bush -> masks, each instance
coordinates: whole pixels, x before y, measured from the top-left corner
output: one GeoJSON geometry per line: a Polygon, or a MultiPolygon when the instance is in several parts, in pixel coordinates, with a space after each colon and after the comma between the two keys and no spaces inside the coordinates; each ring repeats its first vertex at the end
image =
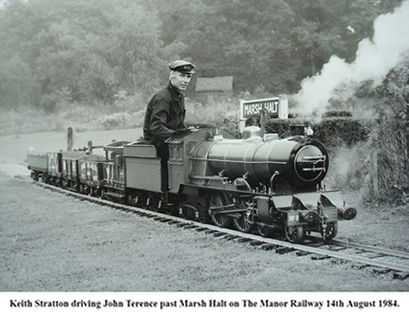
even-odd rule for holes
{"type": "Polygon", "coordinates": [[[363,145],[363,142],[351,147],[345,146],[339,146],[332,149],[329,159],[329,168],[325,182],[331,188],[342,189],[343,191],[358,190],[364,190],[366,193],[369,189],[370,173],[369,169],[370,161],[370,156],[363,145]]]}
{"type": "Polygon", "coordinates": [[[358,120],[351,118],[341,118],[332,118],[324,119],[318,124],[312,126],[314,130],[314,137],[322,142],[329,147],[336,147],[341,145],[352,146],[368,140],[368,134],[372,131],[374,123],[370,121],[358,120]]]}
{"type": "Polygon", "coordinates": [[[377,179],[378,187],[367,196],[368,200],[375,200],[392,204],[405,204],[409,202],[409,104],[409,70],[408,65],[404,66],[399,66],[389,72],[387,76],[381,85],[376,88],[377,96],[380,101],[375,107],[377,113],[379,117],[378,123],[368,142],[370,147],[376,152],[377,172],[377,179]]]}
{"type": "Polygon", "coordinates": [[[127,113],[113,113],[115,114],[106,115],[98,119],[96,122],[101,125],[108,129],[111,129],[121,127],[126,125],[126,121],[127,113]]]}
{"type": "Polygon", "coordinates": [[[217,128],[226,130],[238,137],[239,135],[238,123],[239,121],[239,108],[235,102],[220,102],[207,105],[202,104],[191,100],[186,98],[186,125],[193,124],[214,124],[217,128]]]}
{"type": "Polygon", "coordinates": [[[348,111],[342,111],[333,110],[325,112],[322,116],[323,118],[338,117],[352,117],[352,113],[348,111]]]}
{"type": "Polygon", "coordinates": [[[275,119],[268,120],[266,123],[266,133],[278,133],[280,137],[287,137],[291,135],[290,130],[290,126],[299,124],[310,125],[314,131],[314,138],[320,141],[328,147],[336,147],[342,145],[349,146],[353,146],[368,139],[369,134],[373,128],[373,121],[358,120],[351,118],[337,117],[339,118],[328,118],[322,119],[320,123],[311,124],[302,119],[291,119],[287,120],[275,119]]]}
{"type": "Polygon", "coordinates": [[[95,121],[96,125],[102,125],[105,129],[127,128],[131,128],[135,127],[142,126],[144,118],[144,111],[138,111],[131,114],[124,112],[116,113],[102,116],[95,121]]]}
{"type": "MultiPolygon", "coordinates": [[[[291,136],[291,125],[298,125],[303,124],[306,122],[304,120],[298,119],[290,119],[286,120],[280,119],[270,119],[272,120],[267,120],[265,128],[266,128],[266,133],[276,133],[280,136],[279,137],[283,138],[291,136]]],[[[247,125],[259,125],[259,121],[257,119],[256,121],[252,120],[248,120],[246,124],[247,125]]]]}

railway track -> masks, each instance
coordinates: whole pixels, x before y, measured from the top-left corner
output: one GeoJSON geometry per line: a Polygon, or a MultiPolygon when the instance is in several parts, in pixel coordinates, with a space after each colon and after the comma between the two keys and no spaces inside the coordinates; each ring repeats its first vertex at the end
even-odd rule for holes
{"type": "Polygon", "coordinates": [[[404,280],[409,278],[409,253],[341,240],[324,241],[320,238],[307,235],[304,244],[293,244],[283,240],[263,237],[262,236],[226,228],[222,228],[210,224],[198,222],[192,220],[118,203],[70,191],[39,182],[35,182],[35,185],[81,199],[123,210],[123,211],[132,212],[140,216],[148,217],[154,220],[172,225],[176,225],[182,228],[198,231],[213,235],[217,238],[222,238],[248,244],[259,248],[263,250],[268,250],[280,254],[295,252],[297,256],[308,256],[314,260],[331,260],[339,263],[346,262],[352,263],[353,267],[359,269],[369,269],[376,274],[381,274],[392,273],[394,279],[404,280]]]}

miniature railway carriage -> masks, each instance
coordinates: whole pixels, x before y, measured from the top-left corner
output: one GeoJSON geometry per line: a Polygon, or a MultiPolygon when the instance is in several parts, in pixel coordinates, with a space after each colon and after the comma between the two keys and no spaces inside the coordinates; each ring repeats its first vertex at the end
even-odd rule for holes
{"type": "MultiPolygon", "coordinates": [[[[201,221],[212,221],[216,226],[226,227],[233,226],[240,231],[247,232],[256,231],[263,236],[271,236],[277,233],[282,235],[291,242],[301,242],[307,232],[320,232],[324,239],[333,239],[337,233],[339,220],[350,220],[356,216],[356,210],[345,206],[337,191],[327,191],[322,188],[321,183],[327,172],[329,164],[328,153],[321,143],[311,138],[297,135],[281,140],[277,134],[261,135],[259,127],[249,127],[245,129],[243,139],[238,139],[228,132],[206,127],[193,127],[175,134],[166,141],[169,149],[169,160],[167,164],[167,177],[162,177],[161,160],[157,156],[156,147],[142,142],[114,142],[104,146],[105,155],[57,153],[55,161],[44,156],[29,157],[29,167],[32,171],[34,180],[45,174],[50,175],[54,180],[63,179],[74,182],[82,192],[112,199],[156,211],[169,213],[201,221]],[[162,191],[163,187],[168,187],[168,191],[162,191]],[[60,169],[58,160],[62,160],[60,169]],[[167,181],[166,186],[161,181],[167,181]]],[[[60,181],[53,181],[57,186],[60,181]]]]}
{"type": "Polygon", "coordinates": [[[47,172],[48,165],[47,154],[37,153],[31,151],[27,153],[27,157],[28,169],[31,170],[31,177],[37,182],[40,178],[43,179],[43,175],[47,172]]]}
{"type": "Polygon", "coordinates": [[[91,195],[98,191],[102,184],[104,179],[104,171],[103,164],[105,161],[105,157],[93,154],[89,154],[79,158],[78,162],[79,166],[79,182],[80,192],[85,193],[91,195]]]}
{"type": "Polygon", "coordinates": [[[101,198],[105,196],[118,201],[125,201],[125,175],[124,152],[124,145],[128,144],[128,141],[115,141],[102,147],[105,152],[105,158],[102,164],[101,176],[103,177],[103,181],[101,185],[98,189],[98,193],[101,198]]]}
{"type": "Polygon", "coordinates": [[[45,174],[45,180],[43,180],[47,183],[53,184],[58,186],[61,185],[62,171],[62,152],[54,153],[55,152],[51,152],[47,153],[47,171],[45,174]]]}
{"type": "Polygon", "coordinates": [[[62,187],[75,191],[79,191],[80,189],[79,182],[80,184],[80,177],[81,173],[80,165],[79,161],[86,156],[85,152],[77,151],[72,152],[67,152],[61,156],[63,169],[62,172],[62,187]]]}

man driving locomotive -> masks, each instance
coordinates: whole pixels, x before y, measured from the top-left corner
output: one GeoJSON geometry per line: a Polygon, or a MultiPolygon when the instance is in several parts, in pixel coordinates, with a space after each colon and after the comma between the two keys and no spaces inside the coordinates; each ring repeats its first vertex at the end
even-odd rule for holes
{"type": "Polygon", "coordinates": [[[156,148],[158,156],[161,158],[163,191],[167,189],[167,168],[167,162],[169,158],[168,147],[164,141],[178,130],[184,127],[185,112],[184,95],[183,93],[187,88],[194,72],[194,65],[187,61],[181,60],[177,60],[169,64],[170,72],[169,82],[167,86],[154,95],[148,104],[145,116],[143,130],[144,140],[149,144],[153,144],[156,148]]]}

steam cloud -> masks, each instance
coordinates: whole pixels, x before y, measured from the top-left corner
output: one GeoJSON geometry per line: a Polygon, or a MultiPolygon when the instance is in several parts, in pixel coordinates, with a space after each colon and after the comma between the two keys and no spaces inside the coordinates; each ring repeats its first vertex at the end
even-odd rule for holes
{"type": "Polygon", "coordinates": [[[385,14],[377,17],[374,22],[374,34],[372,41],[367,38],[363,40],[359,43],[355,61],[349,64],[342,59],[334,55],[330,59],[328,63],[324,65],[320,73],[313,77],[304,79],[301,84],[302,88],[298,94],[293,97],[297,105],[297,113],[306,116],[311,116],[314,112],[314,116],[319,117],[325,112],[331,98],[341,100],[345,100],[352,95],[355,90],[359,85],[368,80],[372,80],[374,85],[380,84],[390,70],[396,66],[401,64],[409,58],[409,1],[406,0],[391,13],[385,14]]]}

